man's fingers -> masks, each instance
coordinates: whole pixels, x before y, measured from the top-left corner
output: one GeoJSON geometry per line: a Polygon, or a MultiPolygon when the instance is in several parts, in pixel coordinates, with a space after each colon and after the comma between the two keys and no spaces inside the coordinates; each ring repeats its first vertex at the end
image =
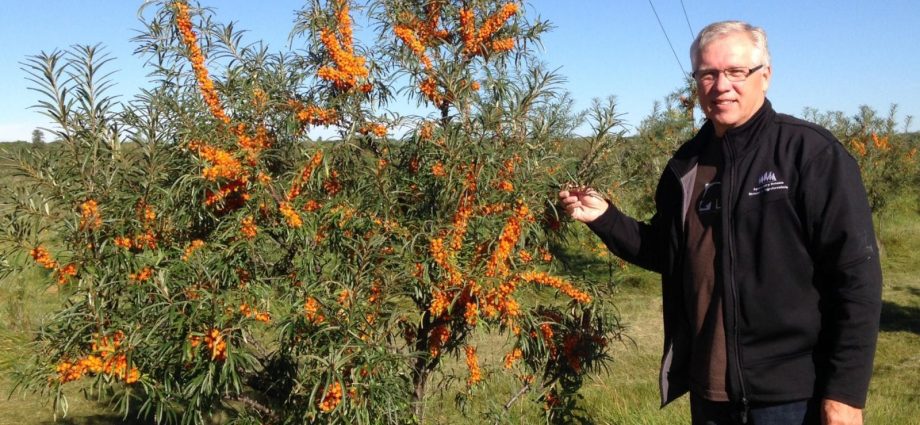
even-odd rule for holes
{"type": "Polygon", "coordinates": [[[579,210],[583,207],[582,203],[576,199],[576,200],[566,205],[565,208],[566,211],[569,215],[574,217],[579,210]]]}
{"type": "Polygon", "coordinates": [[[580,208],[582,206],[581,202],[576,199],[576,200],[566,204],[565,208],[567,212],[571,213],[570,214],[574,212],[576,208],[580,208]]]}

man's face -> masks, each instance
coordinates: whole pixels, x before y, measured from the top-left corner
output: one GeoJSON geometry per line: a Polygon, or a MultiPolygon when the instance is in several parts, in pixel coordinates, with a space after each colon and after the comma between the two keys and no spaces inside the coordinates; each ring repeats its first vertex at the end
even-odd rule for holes
{"type": "MultiPolygon", "coordinates": [[[[710,82],[698,80],[698,92],[701,108],[706,116],[715,125],[716,135],[721,137],[726,130],[740,126],[749,120],[763,104],[770,79],[771,68],[766,66],[749,75],[745,81],[732,82],[722,73],[716,74],[714,80],[710,82]]],[[[744,33],[733,33],[714,41],[701,50],[697,71],[701,73],[713,70],[724,70],[732,68],[753,68],[761,64],[752,62],[754,43],[744,33]]]]}

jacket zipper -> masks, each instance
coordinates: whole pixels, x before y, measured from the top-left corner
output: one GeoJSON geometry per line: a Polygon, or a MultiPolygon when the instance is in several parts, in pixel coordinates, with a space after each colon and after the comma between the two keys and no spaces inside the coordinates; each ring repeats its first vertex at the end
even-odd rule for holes
{"type": "Polygon", "coordinates": [[[728,212],[734,209],[733,195],[735,194],[735,154],[732,144],[728,142],[727,138],[723,138],[723,143],[727,147],[728,159],[725,163],[725,173],[728,178],[728,190],[725,197],[728,202],[723,205],[723,214],[726,214],[727,225],[728,229],[722,229],[727,232],[729,264],[729,272],[726,280],[729,287],[732,299],[732,306],[731,310],[732,318],[732,344],[734,348],[736,372],[740,386],[742,407],[741,418],[741,423],[747,423],[749,408],[749,400],[747,399],[742,364],[741,347],[739,343],[739,322],[738,305],[739,301],[737,285],[735,281],[734,224],[732,214],[728,212]]]}

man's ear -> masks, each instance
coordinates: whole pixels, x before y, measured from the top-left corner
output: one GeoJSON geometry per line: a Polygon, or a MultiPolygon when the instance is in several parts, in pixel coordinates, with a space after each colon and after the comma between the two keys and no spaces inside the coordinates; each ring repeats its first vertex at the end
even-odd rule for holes
{"type": "Polygon", "coordinates": [[[766,93],[768,89],[772,74],[772,67],[768,65],[765,68],[761,73],[762,74],[761,78],[763,78],[763,89],[764,93],[766,93]]]}

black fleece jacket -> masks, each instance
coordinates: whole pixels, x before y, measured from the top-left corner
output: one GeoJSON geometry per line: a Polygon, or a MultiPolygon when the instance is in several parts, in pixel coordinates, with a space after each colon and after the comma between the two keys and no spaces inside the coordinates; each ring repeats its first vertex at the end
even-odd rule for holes
{"type": "MultiPolygon", "coordinates": [[[[723,138],[722,227],[720,276],[724,283],[724,319],[727,347],[729,396],[735,402],[784,402],[816,397],[833,399],[860,408],[865,404],[879,328],[882,277],[870,210],[856,161],[826,129],[774,111],[767,100],[763,106],[745,125],[727,131],[723,138]]],[[[648,222],[638,222],[612,206],[589,226],[617,256],[640,266],[661,273],[665,340],[660,379],[662,406],[688,391],[690,328],[683,302],[684,223],[699,153],[706,142],[713,138],[713,124],[708,121],[694,138],[683,145],[670,160],[659,181],[655,197],[657,212],[648,222]]]]}

